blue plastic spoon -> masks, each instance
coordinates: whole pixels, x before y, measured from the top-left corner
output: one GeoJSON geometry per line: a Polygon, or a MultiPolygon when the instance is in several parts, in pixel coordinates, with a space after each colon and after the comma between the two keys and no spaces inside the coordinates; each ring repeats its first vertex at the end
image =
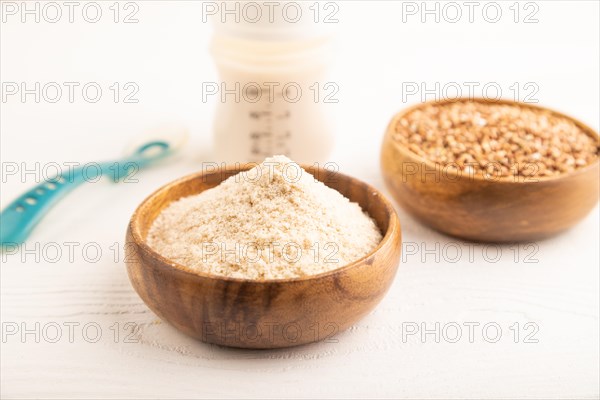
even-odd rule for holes
{"type": "Polygon", "coordinates": [[[53,206],[70,191],[81,184],[88,181],[94,181],[102,175],[107,176],[117,182],[133,173],[166,157],[174,152],[173,146],[165,141],[158,140],[144,143],[129,157],[116,161],[94,164],[95,168],[79,167],[63,172],[59,175],[36,186],[22,195],[5,208],[0,215],[0,246],[20,244],[25,241],[33,229],[53,206]],[[94,170],[93,174],[89,170],[94,170]]]}

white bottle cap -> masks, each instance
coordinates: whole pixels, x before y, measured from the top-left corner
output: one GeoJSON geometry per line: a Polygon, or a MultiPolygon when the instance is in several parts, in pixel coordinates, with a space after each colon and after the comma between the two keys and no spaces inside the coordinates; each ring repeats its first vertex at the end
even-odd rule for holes
{"type": "Polygon", "coordinates": [[[280,1],[262,2],[244,0],[236,1],[215,3],[209,14],[215,27],[215,33],[248,40],[273,41],[290,41],[311,39],[330,36],[336,23],[326,23],[322,14],[326,14],[318,3],[308,2],[280,1]]]}

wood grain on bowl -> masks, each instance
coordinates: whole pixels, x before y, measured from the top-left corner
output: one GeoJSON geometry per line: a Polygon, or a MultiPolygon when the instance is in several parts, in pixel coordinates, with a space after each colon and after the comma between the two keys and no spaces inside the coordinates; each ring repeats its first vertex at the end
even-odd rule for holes
{"type": "Polygon", "coordinates": [[[154,219],[169,203],[182,197],[198,193],[215,186],[228,177],[238,173],[240,169],[229,169],[212,173],[199,173],[178,180],[161,188],[142,203],[131,218],[126,237],[127,268],[131,283],[145,303],[160,317],[182,331],[205,342],[228,346],[247,348],[275,348],[293,346],[326,339],[345,329],[372,310],[384,296],[393,281],[399,262],[401,247],[400,223],[392,205],[376,190],[367,184],[347,176],[322,169],[307,168],[315,177],[357,203],[373,218],[384,236],[378,247],[370,254],[354,263],[323,274],[295,279],[262,281],[234,279],[193,272],[164,258],[151,249],[144,241],[154,219]]]}

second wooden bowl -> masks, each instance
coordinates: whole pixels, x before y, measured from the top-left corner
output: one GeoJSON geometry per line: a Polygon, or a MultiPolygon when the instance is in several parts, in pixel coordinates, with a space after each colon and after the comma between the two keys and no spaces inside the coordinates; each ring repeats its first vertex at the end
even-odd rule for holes
{"type": "Polygon", "coordinates": [[[146,244],[146,236],[153,221],[168,204],[177,199],[204,191],[240,171],[236,168],[205,174],[199,173],[180,179],[161,188],[145,200],[137,209],[131,219],[126,236],[127,268],[132,285],[143,300],[158,316],[182,331],[203,341],[228,346],[247,348],[275,348],[293,346],[326,339],[347,328],[374,308],[390,287],[399,263],[401,240],[400,224],[392,205],[374,188],[353,178],[321,169],[305,168],[317,178],[360,205],[375,221],[383,235],[383,239],[374,251],[353,263],[332,271],[302,278],[259,281],[229,278],[194,272],[163,257],[146,244]]]}
{"type": "MultiPolygon", "coordinates": [[[[394,117],[388,127],[381,150],[381,165],[384,178],[389,189],[397,201],[415,217],[431,227],[447,234],[474,241],[495,242],[529,241],[548,237],[571,227],[588,214],[598,201],[599,179],[599,161],[573,172],[555,177],[541,177],[526,179],[490,179],[451,172],[411,151],[393,139],[397,122],[405,115],[418,107],[424,107],[425,103],[401,112],[394,117]]],[[[570,119],[598,142],[598,134],[581,122],[556,112],[552,112],[570,119]]],[[[493,103],[508,104],[518,104],[522,107],[541,108],[531,105],[504,100],[493,103]]],[[[482,102],[487,100],[475,99],[482,102]]]]}

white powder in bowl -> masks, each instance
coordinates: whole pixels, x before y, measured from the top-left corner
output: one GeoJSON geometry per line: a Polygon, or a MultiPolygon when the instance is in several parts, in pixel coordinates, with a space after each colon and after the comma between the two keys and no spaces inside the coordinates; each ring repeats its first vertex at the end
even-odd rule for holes
{"type": "Polygon", "coordinates": [[[148,234],[148,243],[161,255],[192,270],[216,275],[260,280],[298,277],[320,273],[338,268],[357,260],[372,251],[382,239],[382,235],[372,219],[355,203],[317,180],[297,164],[283,156],[275,156],[246,172],[230,177],[216,187],[195,195],[180,199],[167,206],[155,220],[148,234]]]}

